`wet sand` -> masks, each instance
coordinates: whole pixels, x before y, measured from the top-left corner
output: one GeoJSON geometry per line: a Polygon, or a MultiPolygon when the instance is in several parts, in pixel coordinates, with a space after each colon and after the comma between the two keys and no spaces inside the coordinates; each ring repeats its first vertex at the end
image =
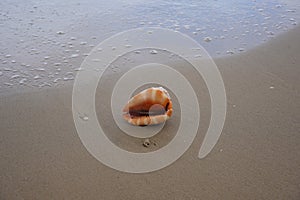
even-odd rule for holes
{"type": "MultiPolygon", "coordinates": [[[[120,172],[105,166],[91,156],[83,146],[77,134],[72,116],[72,86],[31,92],[20,92],[0,96],[0,155],[1,159],[0,172],[0,199],[300,199],[300,193],[300,82],[299,78],[300,72],[300,26],[263,45],[239,55],[219,58],[215,61],[221,72],[226,88],[228,103],[227,117],[221,137],[213,150],[206,158],[201,160],[196,157],[208,125],[208,120],[210,115],[208,95],[205,86],[199,86],[196,91],[200,99],[201,119],[200,127],[196,139],[188,151],[175,163],[159,171],[145,174],[129,174],[120,172]]],[[[132,149],[138,151],[144,151],[141,139],[119,145],[131,145],[132,149]]],[[[115,125],[110,119],[108,115],[102,114],[106,128],[113,132],[115,125]]],[[[100,111],[105,107],[98,101],[97,106],[100,111]]],[[[163,136],[160,141],[162,145],[168,138],[163,136]]],[[[99,95],[105,96],[109,92],[104,90],[99,95]]]]}

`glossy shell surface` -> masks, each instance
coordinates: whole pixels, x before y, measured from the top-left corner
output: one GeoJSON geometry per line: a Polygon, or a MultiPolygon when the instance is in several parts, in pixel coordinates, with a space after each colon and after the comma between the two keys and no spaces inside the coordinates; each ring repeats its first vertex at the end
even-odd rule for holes
{"type": "Polygon", "coordinates": [[[167,90],[161,87],[153,87],[144,90],[131,98],[128,102],[124,107],[123,112],[123,118],[131,124],[141,126],[151,125],[163,123],[171,117],[173,111],[172,106],[172,102],[170,96],[167,91],[167,90]]]}

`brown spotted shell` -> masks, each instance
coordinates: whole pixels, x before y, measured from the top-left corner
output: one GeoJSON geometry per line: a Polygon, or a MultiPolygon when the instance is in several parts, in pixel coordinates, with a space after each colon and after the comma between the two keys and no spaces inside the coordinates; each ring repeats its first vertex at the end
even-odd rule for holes
{"type": "Polygon", "coordinates": [[[158,124],[163,123],[171,117],[173,111],[172,106],[172,102],[167,90],[161,87],[153,87],[144,90],[131,98],[128,102],[123,109],[124,115],[123,113],[123,118],[130,123],[134,125],[142,126],[158,124]]]}

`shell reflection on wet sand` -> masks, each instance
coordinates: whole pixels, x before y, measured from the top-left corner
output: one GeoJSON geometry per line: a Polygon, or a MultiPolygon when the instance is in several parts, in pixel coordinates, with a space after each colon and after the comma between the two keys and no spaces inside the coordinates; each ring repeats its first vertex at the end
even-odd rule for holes
{"type": "Polygon", "coordinates": [[[163,123],[171,117],[173,111],[172,106],[172,102],[170,96],[167,91],[167,90],[161,87],[153,87],[144,90],[136,95],[130,99],[123,109],[124,115],[123,113],[123,118],[128,122],[134,125],[142,126],[158,124],[163,123]]]}

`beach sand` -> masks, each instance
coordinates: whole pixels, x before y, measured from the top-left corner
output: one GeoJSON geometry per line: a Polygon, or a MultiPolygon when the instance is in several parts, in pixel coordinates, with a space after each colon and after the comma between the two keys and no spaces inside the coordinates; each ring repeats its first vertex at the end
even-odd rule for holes
{"type": "MultiPolygon", "coordinates": [[[[236,56],[229,56],[215,59],[223,78],[226,89],[228,104],[225,124],[221,137],[211,153],[204,160],[197,157],[210,118],[209,97],[203,84],[195,83],[197,77],[193,77],[191,71],[185,70],[186,75],[190,74],[192,84],[200,86],[196,90],[199,100],[201,112],[201,121],[199,131],[192,145],[184,155],[173,164],[161,170],[145,174],[130,174],[117,171],[104,165],[90,155],[82,144],[76,131],[72,114],[72,86],[29,92],[20,92],[0,95],[0,155],[1,159],[0,172],[0,199],[190,199],[300,199],[300,78],[300,26],[263,45],[236,56]]],[[[119,145],[133,151],[146,151],[142,144],[142,140],[129,141],[128,138],[122,138],[120,142],[114,131],[117,129],[109,114],[104,113],[106,107],[96,100],[97,107],[107,129],[113,135],[111,139],[119,145]]],[[[160,145],[166,144],[173,136],[160,134],[156,139],[160,145]]],[[[170,134],[179,117],[175,115],[167,124],[170,134]]],[[[110,91],[103,90],[97,94],[108,99],[110,91]]]]}

